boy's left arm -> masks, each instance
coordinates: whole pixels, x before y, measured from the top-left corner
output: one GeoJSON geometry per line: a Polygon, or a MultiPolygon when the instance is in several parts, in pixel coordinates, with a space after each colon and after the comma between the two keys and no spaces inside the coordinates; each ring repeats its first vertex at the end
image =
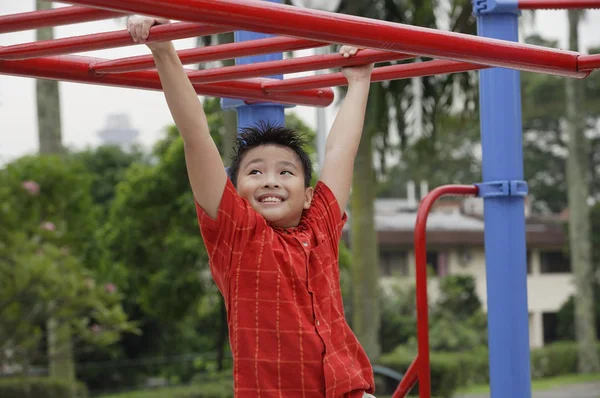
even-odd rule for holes
{"type": "MultiPolygon", "coordinates": [[[[346,96],[338,112],[327,139],[324,162],[321,173],[320,180],[330,188],[338,203],[342,214],[344,213],[349,197],[351,186],[355,158],[362,135],[373,64],[343,68],[342,72],[348,81],[348,88],[346,96]]],[[[356,54],[357,48],[344,46],[339,50],[343,56],[348,57],[356,54]]]]}

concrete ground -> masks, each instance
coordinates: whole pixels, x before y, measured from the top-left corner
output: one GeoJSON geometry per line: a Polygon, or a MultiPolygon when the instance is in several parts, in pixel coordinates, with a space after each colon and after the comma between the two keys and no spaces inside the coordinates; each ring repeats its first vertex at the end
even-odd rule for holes
{"type": "MultiPolygon", "coordinates": [[[[600,398],[600,382],[594,382],[590,383],[573,384],[542,391],[534,391],[531,398],[600,398]]],[[[490,398],[490,394],[468,394],[466,395],[457,395],[456,398],[490,398]]]]}

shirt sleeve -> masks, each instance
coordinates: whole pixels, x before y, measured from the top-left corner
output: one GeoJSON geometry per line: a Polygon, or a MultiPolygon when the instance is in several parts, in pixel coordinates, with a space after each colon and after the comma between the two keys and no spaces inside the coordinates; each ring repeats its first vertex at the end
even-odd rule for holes
{"type": "Polygon", "coordinates": [[[216,283],[224,294],[227,288],[230,270],[233,263],[240,258],[247,243],[256,228],[257,214],[251,207],[248,202],[240,197],[228,177],[223,193],[216,218],[212,220],[197,202],[195,202],[200,230],[207,250],[211,272],[216,283]]]}
{"type": "Polygon", "coordinates": [[[315,189],[311,206],[308,212],[308,217],[312,220],[319,223],[320,229],[325,231],[331,240],[332,246],[337,252],[342,234],[343,228],[347,220],[347,216],[346,212],[342,213],[338,202],[333,193],[327,185],[321,181],[318,181],[315,189]]]}

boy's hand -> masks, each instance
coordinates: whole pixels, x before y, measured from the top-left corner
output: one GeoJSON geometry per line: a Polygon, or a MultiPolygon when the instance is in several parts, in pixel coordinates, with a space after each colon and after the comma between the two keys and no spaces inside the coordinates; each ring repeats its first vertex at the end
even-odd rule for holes
{"type": "MultiPolygon", "coordinates": [[[[371,75],[374,65],[373,63],[369,64],[342,68],[342,72],[350,84],[351,83],[357,81],[370,81],[371,75]]],[[[340,54],[346,58],[348,58],[358,53],[359,49],[355,47],[345,45],[340,48],[340,54]]]]}
{"type": "Polygon", "coordinates": [[[133,15],[127,18],[127,30],[135,43],[145,43],[149,47],[151,51],[157,51],[170,48],[172,43],[170,41],[164,42],[160,42],[146,43],[150,32],[150,28],[155,25],[170,23],[169,19],[142,16],[140,15],[133,15]]]}

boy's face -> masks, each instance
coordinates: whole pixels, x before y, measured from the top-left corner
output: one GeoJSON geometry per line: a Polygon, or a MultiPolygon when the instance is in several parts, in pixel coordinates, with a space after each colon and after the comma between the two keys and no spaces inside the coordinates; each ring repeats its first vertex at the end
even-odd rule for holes
{"type": "Polygon", "coordinates": [[[239,195],[247,200],[253,208],[274,226],[283,228],[294,227],[298,225],[302,216],[303,210],[309,208],[313,197],[313,187],[305,188],[304,171],[298,156],[291,148],[275,145],[262,145],[250,150],[243,156],[238,173],[236,186],[239,195]]]}

